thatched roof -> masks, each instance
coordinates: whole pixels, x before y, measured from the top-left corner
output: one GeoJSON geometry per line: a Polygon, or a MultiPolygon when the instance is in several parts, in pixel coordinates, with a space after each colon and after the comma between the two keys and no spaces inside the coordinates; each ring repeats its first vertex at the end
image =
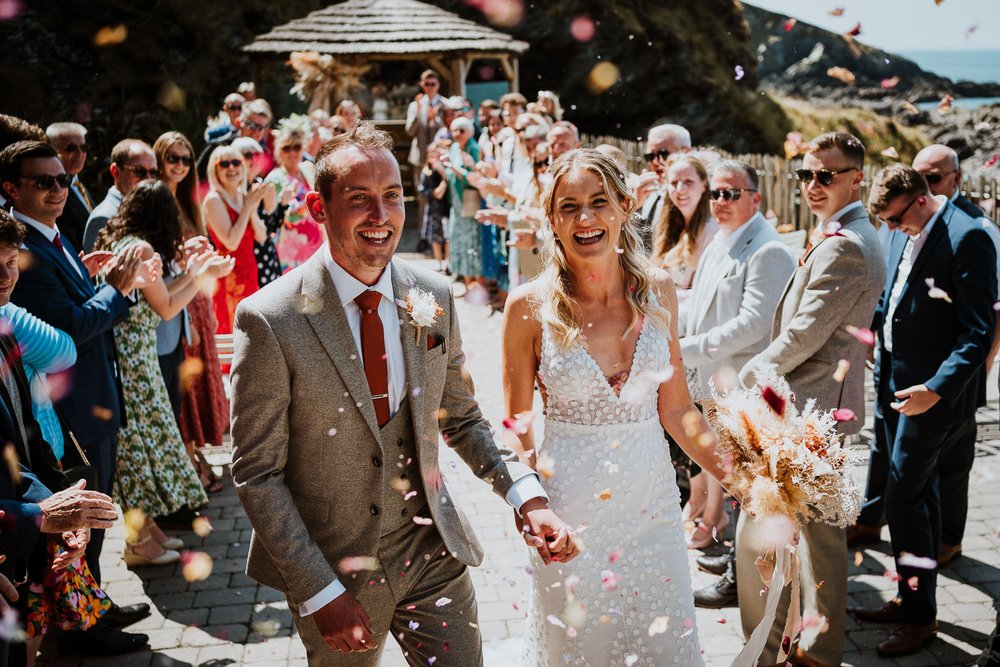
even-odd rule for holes
{"type": "Polygon", "coordinates": [[[294,51],[315,51],[323,54],[340,55],[393,56],[427,54],[457,51],[522,53],[530,47],[526,42],[515,40],[509,35],[460,17],[435,6],[414,0],[349,0],[313,12],[302,18],[294,20],[258,37],[243,50],[253,53],[287,54],[294,51]]]}

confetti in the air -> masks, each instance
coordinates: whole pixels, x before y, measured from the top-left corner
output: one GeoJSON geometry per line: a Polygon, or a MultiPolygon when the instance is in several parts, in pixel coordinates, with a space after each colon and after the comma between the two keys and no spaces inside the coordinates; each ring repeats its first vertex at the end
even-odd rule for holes
{"type": "Polygon", "coordinates": [[[845,328],[849,334],[850,334],[861,343],[865,345],[870,346],[874,344],[875,337],[873,332],[867,328],[859,328],[848,324],[845,328]]]}
{"type": "Polygon", "coordinates": [[[182,573],[184,579],[189,582],[203,581],[210,576],[213,568],[213,562],[211,556],[203,552],[186,552],[181,555],[182,573]]]}
{"type": "Polygon", "coordinates": [[[738,81],[744,77],[745,73],[744,69],[741,65],[736,65],[734,69],[735,73],[735,80],[738,81]]]}
{"type": "Polygon", "coordinates": [[[856,418],[854,411],[847,408],[841,408],[833,411],[833,417],[836,422],[845,422],[854,421],[856,418]]]}
{"type": "Polygon", "coordinates": [[[126,40],[128,36],[128,30],[126,24],[119,24],[114,26],[107,26],[103,27],[95,33],[92,39],[93,45],[99,47],[107,47],[120,44],[126,40]]]}
{"type": "Polygon", "coordinates": [[[531,410],[525,412],[517,413],[512,417],[505,418],[502,423],[505,428],[519,435],[526,434],[532,425],[534,418],[534,414],[531,410]]]}
{"type": "Polygon", "coordinates": [[[829,67],[827,71],[827,75],[840,81],[847,85],[851,85],[856,81],[856,76],[847,68],[839,66],[829,67]]]}
{"type": "Polygon", "coordinates": [[[572,20],[570,27],[570,31],[574,39],[581,42],[586,42],[590,40],[594,37],[596,30],[594,22],[588,17],[582,16],[578,16],[572,20]]]}
{"type": "Polygon", "coordinates": [[[851,37],[855,37],[861,34],[861,22],[857,22],[853,28],[845,33],[847,35],[851,37]]]}
{"type": "Polygon", "coordinates": [[[850,362],[844,358],[838,361],[837,367],[833,375],[833,377],[837,383],[843,383],[843,382],[850,367],[850,362]]]}
{"type": "Polygon", "coordinates": [[[880,83],[882,89],[893,89],[899,84],[900,80],[900,76],[893,76],[893,77],[882,79],[880,83]]]}
{"type": "Polygon", "coordinates": [[[900,567],[913,567],[919,569],[932,570],[937,568],[937,561],[933,558],[917,556],[907,552],[902,552],[897,560],[900,567]]]}
{"type": "Polygon", "coordinates": [[[783,26],[785,32],[789,32],[794,28],[797,23],[797,18],[789,18],[785,20],[783,26]]]}
{"type": "Polygon", "coordinates": [[[943,300],[952,304],[952,300],[948,294],[943,290],[935,286],[934,278],[929,277],[924,280],[929,289],[928,294],[930,298],[943,300]]]}
{"type": "Polygon", "coordinates": [[[785,399],[777,393],[774,389],[769,386],[765,386],[761,393],[761,397],[768,405],[771,410],[780,417],[784,414],[785,406],[785,399]]]}
{"type": "Polygon", "coordinates": [[[838,17],[843,16],[845,12],[845,8],[841,7],[836,7],[827,13],[831,16],[838,17]]]}
{"type": "Polygon", "coordinates": [[[950,95],[945,94],[942,98],[939,103],[938,107],[938,111],[943,114],[951,111],[952,107],[952,103],[955,99],[950,95]]]}
{"type": "Polygon", "coordinates": [[[1000,160],[1000,153],[994,153],[983,165],[985,169],[989,169],[995,166],[1000,160]]]}
{"type": "Polygon", "coordinates": [[[912,576],[907,579],[907,584],[910,589],[914,591],[918,589],[919,578],[916,576],[912,576]]]}
{"type": "Polygon", "coordinates": [[[658,616],[653,620],[648,629],[648,635],[651,637],[666,632],[669,620],[669,616],[658,616]]]}
{"type": "Polygon", "coordinates": [[[618,585],[618,578],[617,574],[610,570],[603,570],[601,574],[602,589],[609,592],[617,589],[618,585]]]}
{"type": "Polygon", "coordinates": [[[823,228],[823,233],[825,237],[844,236],[841,232],[842,226],[840,222],[835,220],[831,220],[826,223],[823,228]]]}
{"type": "Polygon", "coordinates": [[[597,500],[607,501],[611,499],[612,495],[610,488],[605,488],[594,495],[597,500]]]}
{"type": "Polygon", "coordinates": [[[452,602],[451,598],[442,597],[435,601],[435,606],[440,608],[446,606],[452,602]]]}
{"type": "Polygon", "coordinates": [[[895,147],[891,146],[881,151],[881,155],[894,160],[898,160],[899,156],[898,152],[895,147]]]}

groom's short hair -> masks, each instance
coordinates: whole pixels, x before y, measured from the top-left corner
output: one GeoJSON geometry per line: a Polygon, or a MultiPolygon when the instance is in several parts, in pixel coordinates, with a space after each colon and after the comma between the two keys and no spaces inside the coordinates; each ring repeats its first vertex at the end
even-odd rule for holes
{"type": "Polygon", "coordinates": [[[315,169],[315,189],[325,201],[329,198],[331,187],[340,174],[341,170],[335,158],[335,153],[344,148],[353,146],[363,150],[383,149],[392,154],[395,148],[395,142],[390,134],[377,128],[368,121],[359,121],[351,131],[336,136],[321,147],[316,156],[315,169]]]}

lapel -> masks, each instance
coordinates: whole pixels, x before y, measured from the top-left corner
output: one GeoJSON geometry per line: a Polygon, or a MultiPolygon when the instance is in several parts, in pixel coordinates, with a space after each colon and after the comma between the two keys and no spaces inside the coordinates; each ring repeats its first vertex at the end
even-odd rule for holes
{"type": "Polygon", "coordinates": [[[899,267],[905,247],[909,237],[903,233],[894,230],[891,232],[888,266],[891,271],[884,290],[884,299],[887,304],[897,277],[899,267]]]}
{"type": "Polygon", "coordinates": [[[420,285],[407,264],[394,256],[391,263],[393,288],[400,325],[400,334],[406,370],[406,376],[415,440],[418,445],[423,442],[424,406],[427,337],[432,327],[423,328],[418,333],[417,328],[409,324],[410,317],[405,308],[405,300],[411,287],[415,287],[431,292],[420,285]]]}
{"type": "MultiPolygon", "coordinates": [[[[68,280],[79,287],[81,292],[88,298],[95,294],[94,286],[90,281],[81,277],[73,267],[69,265],[69,261],[66,255],[44,237],[40,232],[29,225],[24,225],[27,229],[26,244],[31,252],[43,258],[50,264],[54,266],[65,275],[68,280]]],[[[63,237],[63,242],[72,254],[83,276],[89,275],[86,268],[80,260],[75,258],[75,250],[63,237]]]]}
{"type": "Polygon", "coordinates": [[[338,294],[324,262],[323,252],[316,252],[303,267],[302,294],[306,304],[320,304],[320,308],[306,308],[306,318],[335,366],[374,437],[379,441],[380,433],[361,357],[352,335],[338,294]]]}
{"type": "Polygon", "coordinates": [[[897,306],[904,300],[915,280],[919,280],[920,271],[934,250],[935,246],[947,235],[948,227],[952,213],[955,209],[946,203],[946,208],[942,211],[929,236],[914,261],[909,274],[900,294],[897,306]]]}

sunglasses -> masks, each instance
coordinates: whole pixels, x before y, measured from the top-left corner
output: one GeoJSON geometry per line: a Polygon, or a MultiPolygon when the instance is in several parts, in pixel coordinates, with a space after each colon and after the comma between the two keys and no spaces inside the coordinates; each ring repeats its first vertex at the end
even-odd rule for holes
{"type": "Polygon", "coordinates": [[[920,195],[914,197],[900,213],[895,216],[887,218],[879,217],[879,220],[891,227],[895,227],[901,224],[902,219],[915,202],[919,199],[920,195]]]}
{"type": "Polygon", "coordinates": [[[748,188],[729,188],[725,189],[714,189],[709,191],[709,196],[712,201],[736,201],[741,199],[743,192],[757,192],[757,190],[748,188]]]}
{"type": "Polygon", "coordinates": [[[184,165],[189,167],[193,165],[193,160],[191,156],[187,155],[180,155],[172,153],[167,153],[165,156],[165,161],[170,164],[176,164],[181,163],[184,165]]]}
{"type": "Polygon", "coordinates": [[[853,171],[859,170],[853,167],[848,167],[840,170],[832,171],[824,169],[820,170],[815,170],[799,169],[795,170],[796,177],[802,184],[808,184],[814,180],[823,186],[827,186],[831,185],[837,175],[853,171]]]}
{"type": "Polygon", "coordinates": [[[220,160],[218,165],[224,169],[240,167],[244,162],[240,159],[234,159],[227,160],[220,160]]]}
{"type": "Polygon", "coordinates": [[[90,145],[85,143],[78,144],[72,143],[67,143],[62,149],[63,152],[71,153],[75,153],[79,152],[86,153],[91,149],[90,145]]]}
{"type": "Polygon", "coordinates": [[[251,120],[247,119],[246,121],[243,121],[243,125],[248,129],[252,131],[261,130],[266,130],[270,124],[259,124],[251,120]]]}
{"type": "Polygon", "coordinates": [[[549,166],[549,163],[547,159],[542,159],[544,160],[535,161],[534,163],[535,169],[549,166]]]}
{"type": "Polygon", "coordinates": [[[439,85],[439,81],[435,79],[427,79],[422,83],[426,86],[431,87],[431,86],[435,87],[439,85]]]}
{"type": "Polygon", "coordinates": [[[223,109],[227,111],[241,111],[242,109],[242,105],[240,104],[232,104],[228,105],[224,105],[223,109]]]}
{"type": "Polygon", "coordinates": [[[929,184],[934,185],[938,184],[942,181],[944,177],[953,173],[958,170],[951,170],[946,172],[930,173],[922,174],[927,182],[929,184]]]}
{"type": "Polygon", "coordinates": [[[72,182],[73,176],[66,173],[55,175],[20,175],[21,179],[33,181],[37,189],[44,191],[51,190],[56,184],[61,189],[68,189],[72,182]]]}
{"type": "Polygon", "coordinates": [[[140,180],[144,180],[148,178],[152,178],[154,179],[158,177],[160,172],[158,168],[147,169],[143,167],[135,165],[131,165],[123,167],[127,170],[131,172],[134,176],[140,180]]]}
{"type": "Polygon", "coordinates": [[[648,162],[652,162],[653,160],[658,158],[662,160],[666,160],[672,153],[666,149],[662,149],[657,151],[644,153],[643,156],[644,160],[648,162]]]}
{"type": "Polygon", "coordinates": [[[280,151],[287,153],[292,152],[296,152],[301,151],[303,147],[301,143],[294,144],[287,144],[282,146],[280,151]]]}

